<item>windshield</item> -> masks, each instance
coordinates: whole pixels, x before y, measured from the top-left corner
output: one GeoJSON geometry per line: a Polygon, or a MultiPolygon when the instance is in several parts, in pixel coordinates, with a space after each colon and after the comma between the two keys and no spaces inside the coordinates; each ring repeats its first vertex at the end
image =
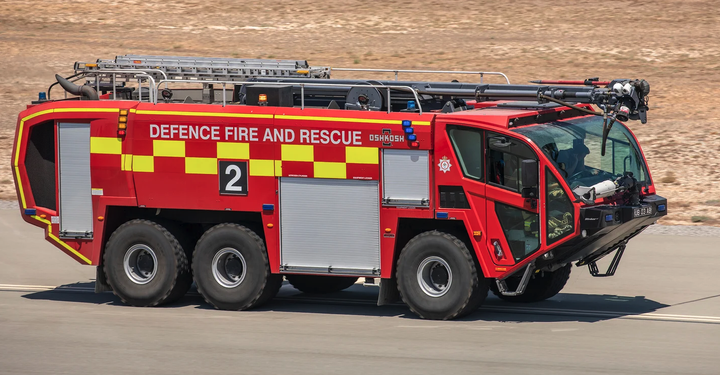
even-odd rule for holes
{"type": "Polygon", "coordinates": [[[607,140],[605,156],[601,156],[601,150],[603,119],[599,115],[566,121],[541,124],[517,129],[513,131],[528,137],[540,147],[560,172],[573,190],[578,186],[590,186],[606,180],[613,180],[630,171],[642,186],[648,182],[646,167],[635,141],[628,130],[623,124],[616,122],[610,132],[607,140]]]}

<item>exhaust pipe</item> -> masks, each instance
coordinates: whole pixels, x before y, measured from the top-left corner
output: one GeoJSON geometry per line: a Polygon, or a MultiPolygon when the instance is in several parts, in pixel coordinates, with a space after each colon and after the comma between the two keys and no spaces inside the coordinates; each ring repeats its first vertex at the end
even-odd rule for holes
{"type": "Polygon", "coordinates": [[[87,85],[77,85],[57,74],[56,73],[55,77],[58,83],[69,93],[75,95],[81,96],[87,100],[100,100],[97,91],[93,88],[87,85]]]}

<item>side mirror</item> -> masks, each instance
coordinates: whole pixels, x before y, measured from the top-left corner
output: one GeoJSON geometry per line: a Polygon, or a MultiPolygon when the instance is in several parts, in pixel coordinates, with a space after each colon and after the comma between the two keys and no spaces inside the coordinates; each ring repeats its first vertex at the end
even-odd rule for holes
{"type": "Polygon", "coordinates": [[[538,197],[539,176],[538,175],[538,161],[530,159],[525,159],[527,160],[522,160],[522,198],[533,198],[537,199],[538,197]]]}

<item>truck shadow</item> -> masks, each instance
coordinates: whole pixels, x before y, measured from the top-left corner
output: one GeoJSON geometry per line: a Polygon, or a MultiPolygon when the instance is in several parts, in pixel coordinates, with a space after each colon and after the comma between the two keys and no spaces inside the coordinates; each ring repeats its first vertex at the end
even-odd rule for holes
{"type": "MultiPolygon", "coordinates": [[[[561,293],[551,299],[536,303],[511,303],[503,301],[490,294],[481,309],[457,321],[510,322],[595,322],[654,312],[669,305],[648,299],[643,296],[631,296],[561,293]]],[[[323,295],[311,295],[298,292],[288,285],[284,285],[276,298],[254,311],[265,311],[391,317],[399,317],[409,319],[418,319],[402,302],[380,307],[376,306],[378,289],[356,285],[342,292],[323,295]]],[[[125,306],[118,297],[110,292],[94,294],[94,282],[82,282],[60,286],[54,289],[30,293],[22,296],[27,299],[52,301],[125,306]]],[[[199,309],[214,309],[211,305],[207,304],[193,287],[188,294],[177,302],[158,307],[162,309],[171,309],[193,307],[199,309]]]]}

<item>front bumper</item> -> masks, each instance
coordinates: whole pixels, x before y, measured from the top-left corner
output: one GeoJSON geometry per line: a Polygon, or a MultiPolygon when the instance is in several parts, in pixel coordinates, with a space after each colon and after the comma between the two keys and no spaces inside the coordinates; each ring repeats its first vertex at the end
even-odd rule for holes
{"type": "Polygon", "coordinates": [[[667,199],[656,195],[642,197],[640,206],[597,206],[581,208],[579,222],[581,234],[552,250],[553,255],[551,259],[544,260],[541,256],[535,266],[540,269],[554,270],[568,263],[578,261],[577,266],[582,266],[597,260],[610,253],[619,246],[624,244],[632,238],[654,223],[661,217],[667,215],[667,199]]]}

